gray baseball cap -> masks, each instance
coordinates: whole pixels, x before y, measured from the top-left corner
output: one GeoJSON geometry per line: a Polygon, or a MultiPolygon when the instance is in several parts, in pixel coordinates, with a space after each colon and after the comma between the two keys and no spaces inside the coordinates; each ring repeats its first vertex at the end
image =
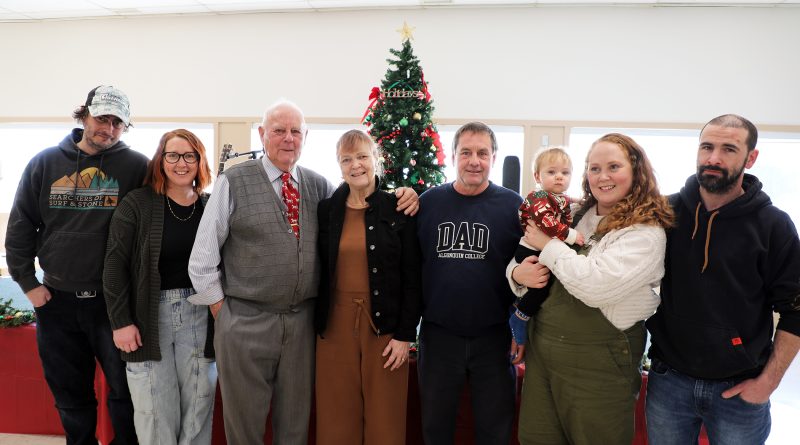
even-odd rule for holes
{"type": "Polygon", "coordinates": [[[129,100],[126,94],[120,90],[112,86],[106,86],[102,85],[90,90],[85,104],[92,116],[112,115],[118,117],[126,126],[130,124],[130,105],[129,100]]]}

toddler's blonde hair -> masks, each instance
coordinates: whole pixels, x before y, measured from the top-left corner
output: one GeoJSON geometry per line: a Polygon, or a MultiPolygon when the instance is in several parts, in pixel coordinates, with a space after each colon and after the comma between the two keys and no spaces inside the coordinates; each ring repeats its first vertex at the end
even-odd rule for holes
{"type": "MultiPolygon", "coordinates": [[[[533,174],[537,174],[544,165],[560,161],[567,162],[571,171],[573,168],[572,162],[564,147],[546,147],[540,149],[536,154],[533,164],[533,174]]],[[[537,186],[539,185],[537,181],[537,186]]]]}

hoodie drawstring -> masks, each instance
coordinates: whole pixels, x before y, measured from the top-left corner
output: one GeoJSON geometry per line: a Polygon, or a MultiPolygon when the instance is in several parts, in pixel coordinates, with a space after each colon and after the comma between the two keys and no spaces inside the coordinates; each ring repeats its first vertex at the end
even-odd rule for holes
{"type": "Polygon", "coordinates": [[[82,152],[80,149],[77,149],[76,167],[75,172],[75,177],[74,184],[73,193],[71,197],[71,203],[72,207],[76,207],[77,184],[80,176],[79,173],[80,159],[82,152]]]}
{"type": "MultiPolygon", "coordinates": [[[[713,221],[719,212],[718,210],[712,213],[709,218],[704,249],[704,263],[700,273],[702,273],[706,270],[709,260],[709,250],[710,238],[713,221]]],[[[696,234],[699,226],[699,214],[701,205],[702,204],[698,202],[695,213],[695,226],[692,235],[691,239],[694,240],[696,234]]]]}
{"type": "Polygon", "coordinates": [[[709,248],[711,231],[712,224],[715,217],[720,211],[714,211],[710,216],[708,223],[706,238],[705,247],[705,258],[703,266],[701,270],[702,274],[706,268],[708,264],[709,258],[708,252],[709,248]]]}
{"type": "Polygon", "coordinates": [[[98,170],[99,173],[103,173],[103,168],[104,152],[101,152],[101,153],[98,170]]]}

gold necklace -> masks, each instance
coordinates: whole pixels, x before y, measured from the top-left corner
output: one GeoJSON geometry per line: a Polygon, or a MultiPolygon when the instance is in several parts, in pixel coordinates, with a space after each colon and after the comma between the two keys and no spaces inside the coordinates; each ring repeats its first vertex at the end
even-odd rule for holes
{"type": "Polygon", "coordinates": [[[171,207],[170,201],[169,197],[165,195],[165,198],[167,201],[168,208],[173,217],[182,222],[186,222],[190,220],[192,217],[195,210],[196,204],[196,199],[192,204],[192,210],[190,214],[187,218],[184,219],[177,216],[171,207]]]}

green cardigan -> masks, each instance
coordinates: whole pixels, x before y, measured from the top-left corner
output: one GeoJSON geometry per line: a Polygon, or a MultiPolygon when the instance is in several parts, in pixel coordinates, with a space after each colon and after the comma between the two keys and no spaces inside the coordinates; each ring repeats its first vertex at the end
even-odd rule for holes
{"type": "MultiPolygon", "coordinates": [[[[121,352],[122,359],[127,362],[137,362],[161,359],[158,337],[158,322],[160,287],[159,261],[164,220],[163,195],[156,194],[151,187],[145,186],[128,193],[120,203],[112,216],[107,244],[103,274],[104,295],[112,329],[118,329],[133,324],[139,329],[143,346],[132,353],[121,352]]],[[[213,358],[213,319],[209,311],[208,329],[204,353],[205,357],[213,358]]],[[[200,198],[202,206],[207,202],[208,194],[203,193],[200,198]]]]}

